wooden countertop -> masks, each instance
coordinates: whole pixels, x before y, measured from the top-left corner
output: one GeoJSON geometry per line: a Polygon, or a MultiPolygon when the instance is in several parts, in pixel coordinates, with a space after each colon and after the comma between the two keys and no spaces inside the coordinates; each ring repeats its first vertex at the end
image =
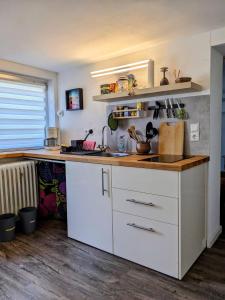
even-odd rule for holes
{"type": "Polygon", "coordinates": [[[139,160],[155,155],[140,155],[134,154],[124,157],[109,157],[85,156],[61,154],[59,151],[49,151],[44,149],[42,150],[34,150],[24,151],[6,152],[0,153],[0,159],[7,158],[17,158],[21,157],[28,158],[33,158],[66,161],[71,161],[92,163],[107,164],[117,166],[121,166],[141,168],[156,169],[163,170],[178,171],[182,171],[201,164],[209,161],[209,157],[200,155],[194,156],[188,159],[187,159],[173,163],[167,163],[145,162],[139,160]]]}

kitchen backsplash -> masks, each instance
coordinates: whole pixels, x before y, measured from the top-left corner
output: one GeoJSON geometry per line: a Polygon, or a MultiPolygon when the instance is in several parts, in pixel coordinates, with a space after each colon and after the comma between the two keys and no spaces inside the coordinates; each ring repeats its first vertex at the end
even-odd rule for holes
{"type": "MultiPolygon", "coordinates": [[[[188,113],[189,117],[185,122],[185,145],[184,150],[185,154],[202,154],[209,155],[209,128],[210,100],[209,96],[196,96],[198,97],[180,98],[181,102],[185,104],[185,108],[188,113]],[[200,140],[197,142],[190,142],[190,123],[199,123],[200,131],[200,140]]],[[[153,120],[153,111],[148,111],[147,114],[148,114],[146,118],[137,119],[133,119],[119,120],[119,127],[112,135],[108,134],[108,144],[112,150],[118,150],[117,147],[120,136],[125,135],[127,142],[127,151],[136,151],[136,145],[134,141],[130,139],[127,130],[130,125],[135,125],[136,129],[142,133],[145,137],[146,124],[150,121],[152,122],[154,127],[158,128],[161,121],[162,122],[176,122],[176,119],[169,119],[165,118],[165,112],[162,113],[163,116],[157,120],[153,120]]],[[[153,152],[157,152],[158,142],[158,136],[152,140],[151,144],[153,152]]],[[[108,105],[106,109],[107,109],[107,115],[112,111],[116,104],[112,105],[108,105]]],[[[146,103],[150,106],[154,105],[153,101],[146,103]]]]}

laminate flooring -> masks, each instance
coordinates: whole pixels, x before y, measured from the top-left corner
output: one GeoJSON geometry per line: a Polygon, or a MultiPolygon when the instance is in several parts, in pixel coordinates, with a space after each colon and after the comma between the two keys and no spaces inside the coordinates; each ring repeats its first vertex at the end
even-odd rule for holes
{"type": "Polygon", "coordinates": [[[157,272],[83,244],[66,237],[66,226],[62,221],[54,220],[49,220],[41,223],[37,231],[29,236],[19,233],[15,241],[8,243],[0,243],[0,300],[6,300],[10,299],[15,300],[31,299],[50,300],[56,299],[65,300],[72,299],[76,300],[89,299],[98,300],[107,299],[139,300],[156,299],[168,300],[173,299],[189,299],[193,300],[204,299],[220,300],[225,299],[225,238],[221,236],[212,249],[205,250],[181,282],[177,280],[157,272]]]}

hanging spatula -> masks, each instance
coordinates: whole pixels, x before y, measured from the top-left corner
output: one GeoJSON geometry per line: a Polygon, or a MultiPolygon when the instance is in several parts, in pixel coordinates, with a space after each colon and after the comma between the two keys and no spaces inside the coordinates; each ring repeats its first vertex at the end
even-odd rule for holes
{"type": "Polygon", "coordinates": [[[155,128],[153,126],[152,122],[148,122],[146,126],[146,141],[148,142],[158,134],[158,130],[155,128]]]}

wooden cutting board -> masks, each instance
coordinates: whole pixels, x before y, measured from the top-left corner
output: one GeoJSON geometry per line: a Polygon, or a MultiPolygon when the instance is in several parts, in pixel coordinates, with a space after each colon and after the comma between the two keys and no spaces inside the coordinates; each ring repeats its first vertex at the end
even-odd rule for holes
{"type": "Polygon", "coordinates": [[[184,121],[179,121],[175,123],[168,123],[164,122],[160,124],[159,133],[159,154],[179,155],[183,155],[184,145],[184,121]]]}

